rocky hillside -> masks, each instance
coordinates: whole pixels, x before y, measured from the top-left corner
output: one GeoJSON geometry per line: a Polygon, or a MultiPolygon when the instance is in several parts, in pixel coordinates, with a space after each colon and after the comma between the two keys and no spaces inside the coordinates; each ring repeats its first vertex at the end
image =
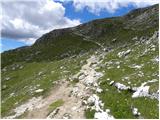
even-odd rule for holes
{"type": "Polygon", "coordinates": [[[159,92],[158,65],[159,61],[158,50],[158,42],[159,10],[158,5],[148,7],[134,10],[123,16],[96,20],[74,27],[70,28],[54,30],[42,36],[31,46],[27,46],[4,52],[1,56],[2,58],[2,106],[1,108],[2,118],[83,118],[96,118],[100,119],[129,118],[144,118],[151,119],[159,117],[159,97],[159,92]]]}
{"type": "Polygon", "coordinates": [[[79,54],[80,53],[84,53],[90,50],[94,50],[98,48],[103,47],[109,49],[113,47],[114,48],[115,47],[133,42],[131,39],[135,36],[151,36],[154,31],[157,30],[158,32],[158,5],[153,6],[141,9],[134,10],[124,16],[104,19],[95,20],[88,23],[83,24],[76,27],[64,29],[54,30],[44,35],[40,38],[37,40],[35,44],[29,47],[25,47],[5,52],[2,55],[2,67],[11,64],[15,62],[20,62],[24,61],[28,62],[39,61],[47,61],[45,60],[51,61],[57,59],[63,59],[63,58],[79,54]],[[112,39],[116,39],[115,41],[112,39]]]}

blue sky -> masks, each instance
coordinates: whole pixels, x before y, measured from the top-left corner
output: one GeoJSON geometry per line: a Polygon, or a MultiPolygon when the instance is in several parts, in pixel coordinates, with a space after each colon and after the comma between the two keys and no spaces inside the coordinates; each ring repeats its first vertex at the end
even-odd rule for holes
{"type": "Polygon", "coordinates": [[[72,19],[80,19],[81,22],[84,23],[95,19],[106,18],[110,17],[119,16],[123,15],[127,13],[131,10],[135,8],[133,5],[130,5],[126,7],[122,7],[117,10],[113,13],[108,12],[105,10],[102,11],[98,14],[100,15],[97,15],[88,11],[89,10],[84,9],[81,11],[75,11],[73,6],[72,3],[73,2],[70,2],[66,4],[63,4],[66,9],[66,11],[65,16],[66,16],[72,19]]]}
{"type": "Polygon", "coordinates": [[[2,50],[0,51],[4,51],[9,50],[15,48],[17,48],[21,46],[25,46],[26,44],[22,42],[19,42],[13,39],[1,38],[1,44],[2,50]]]}
{"type": "MultiPolygon", "coordinates": [[[[43,5],[39,4],[37,4],[34,9],[34,6],[27,4],[24,3],[28,9],[29,7],[35,11],[40,11],[42,7],[43,9],[44,9],[43,16],[46,15],[46,18],[43,18],[42,19],[42,23],[37,24],[39,21],[36,22],[36,17],[40,18],[40,20],[42,16],[35,12],[34,14],[33,14],[24,8],[22,11],[24,15],[22,16],[18,16],[18,13],[16,14],[16,12],[18,12],[21,10],[17,11],[15,10],[15,13],[14,12],[14,6],[12,10],[13,11],[7,12],[4,15],[4,19],[2,22],[2,29],[1,48],[1,52],[19,47],[27,45],[31,45],[32,41],[34,41],[43,34],[53,29],[63,28],[63,26],[68,27],[77,25],[81,23],[83,23],[96,19],[105,18],[123,15],[127,13],[131,10],[138,7],[139,4],[136,3],[134,4],[127,3],[127,5],[115,6],[120,4],[118,3],[112,3],[116,5],[111,7],[112,12],[111,10],[110,12],[110,8],[103,6],[105,5],[99,6],[98,7],[96,11],[96,7],[92,8],[89,3],[83,3],[83,2],[77,5],[77,3],[74,4],[73,1],[67,2],[51,1],[53,2],[44,2],[42,3],[48,5],[47,8],[44,8],[43,7],[43,5]],[[46,21],[48,20],[49,26],[47,30],[47,24],[41,25],[43,24],[43,19],[44,19],[44,23],[47,23],[46,21]],[[11,12],[16,15],[15,16],[11,16],[10,12],[11,12]],[[52,17],[47,19],[47,17],[47,15],[52,17]],[[59,21],[63,21],[63,24],[59,22],[59,21]],[[81,5],[80,10],[78,5],[81,5]],[[53,4],[53,7],[49,5],[53,4]],[[4,22],[4,27],[3,25],[3,21],[6,21],[4,22]],[[42,29],[37,29],[39,28],[44,28],[42,29]],[[32,19],[28,18],[32,17],[32,19]],[[12,26],[8,25],[12,24],[12,26]],[[36,31],[40,31],[39,33],[36,31]]],[[[5,3],[7,4],[2,5],[2,10],[6,11],[8,10],[10,9],[8,8],[13,6],[9,6],[9,3],[5,3]]],[[[17,6],[20,6],[22,4],[17,3],[17,6]]]]}

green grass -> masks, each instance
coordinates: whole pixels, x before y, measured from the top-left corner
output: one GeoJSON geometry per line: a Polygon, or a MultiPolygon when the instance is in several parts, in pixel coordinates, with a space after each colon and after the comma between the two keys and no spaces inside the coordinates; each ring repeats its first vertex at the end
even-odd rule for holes
{"type": "Polygon", "coordinates": [[[23,69],[20,69],[12,70],[10,64],[8,67],[7,65],[7,70],[6,72],[2,72],[2,86],[6,85],[6,88],[2,90],[2,104],[1,109],[2,117],[5,116],[12,114],[12,109],[13,109],[17,106],[22,104],[26,101],[34,96],[45,96],[49,95],[51,89],[53,89],[54,85],[54,81],[60,80],[62,79],[69,80],[69,77],[77,73],[80,69],[83,64],[85,64],[85,60],[89,57],[88,54],[83,54],[85,55],[78,56],[73,59],[74,58],[68,58],[56,61],[46,62],[42,62],[22,63],[16,63],[21,65],[24,66],[23,69]],[[34,91],[38,89],[42,89],[45,91],[38,93],[34,91]],[[6,77],[10,77],[10,80],[5,80],[6,77]],[[14,96],[10,96],[11,92],[12,93],[16,94],[14,96]],[[42,72],[42,74],[38,76],[39,72],[42,72]],[[66,71],[68,72],[63,72],[66,71]]]}
{"type": "MultiPolygon", "coordinates": [[[[146,48],[149,48],[150,44],[148,45],[141,44],[135,45],[128,44],[128,46],[124,48],[120,47],[116,48],[112,51],[107,54],[103,60],[103,64],[110,61],[113,64],[107,64],[102,66],[98,71],[105,71],[104,76],[99,81],[103,81],[101,85],[104,92],[107,88],[109,90],[105,92],[98,95],[101,96],[100,97],[105,104],[105,109],[109,108],[113,116],[117,118],[136,118],[132,114],[131,109],[131,105],[132,105],[138,108],[144,118],[158,118],[158,101],[147,98],[140,98],[132,99],[131,96],[133,94],[127,91],[123,91],[119,93],[116,88],[108,85],[111,80],[124,84],[128,86],[140,86],[144,82],[154,79],[158,79],[158,63],[151,60],[157,56],[158,56],[158,47],[157,43],[153,41],[151,44],[156,44],[156,50],[154,51],[149,50],[144,56],[138,57],[144,52],[146,48]],[[121,51],[125,51],[129,49],[132,49],[132,52],[126,57],[122,57],[120,58],[116,55],[121,51]],[[143,66],[140,70],[128,67],[133,64],[137,64],[139,65],[143,64],[143,66]],[[139,71],[141,71],[145,74],[142,77],[138,76],[139,71]],[[117,68],[116,62],[120,62],[120,69],[117,68]],[[127,81],[123,80],[124,77],[130,77],[127,81]],[[110,77],[110,81],[106,80],[110,77]],[[130,80],[131,84],[127,84],[130,80]],[[112,67],[109,70],[108,67],[112,67]],[[151,106],[148,108],[145,106],[151,106]]],[[[2,101],[3,101],[1,109],[2,109],[2,116],[6,116],[12,114],[13,114],[11,110],[17,106],[22,104],[26,101],[34,96],[47,96],[49,92],[54,86],[53,82],[57,80],[64,79],[69,80],[69,77],[77,73],[80,69],[82,65],[86,64],[86,60],[89,56],[95,52],[90,52],[81,56],[77,56],[73,58],[65,58],[61,60],[48,61],[34,62],[24,63],[26,62],[17,62],[17,64],[20,64],[25,67],[21,69],[12,70],[12,66],[10,65],[7,66],[7,72],[2,72],[2,86],[4,85],[8,86],[2,90],[2,101]],[[40,93],[33,92],[37,89],[43,89],[44,91],[40,93]],[[5,78],[10,76],[10,80],[6,81],[5,78]],[[10,96],[11,93],[15,93],[16,96],[10,96]],[[42,74],[38,75],[39,72],[42,72],[42,74]]],[[[149,84],[151,92],[157,92],[159,84],[157,82],[149,84]]],[[[94,111],[88,109],[85,114],[87,118],[94,118],[94,111]]],[[[76,84],[76,82],[71,82],[72,85],[76,84]]]]}
{"type": "Polygon", "coordinates": [[[50,103],[49,110],[50,111],[52,111],[61,106],[65,103],[64,102],[62,99],[60,99],[56,101],[51,104],[50,103]]]}
{"type": "MultiPolygon", "coordinates": [[[[128,91],[124,91],[118,92],[117,88],[113,87],[115,86],[110,86],[109,84],[112,80],[123,84],[129,86],[139,87],[142,83],[155,79],[159,80],[158,75],[159,68],[158,67],[158,62],[154,62],[153,59],[159,54],[158,51],[158,45],[156,40],[152,40],[151,43],[147,44],[143,43],[135,44],[128,44],[127,47],[119,47],[108,53],[105,57],[102,63],[103,65],[96,71],[100,71],[100,72],[104,71],[104,76],[98,80],[102,82],[101,85],[100,85],[104,92],[98,94],[100,98],[103,102],[105,104],[104,108],[106,109],[110,109],[111,113],[115,118],[120,119],[134,119],[137,117],[132,114],[131,106],[137,107],[140,112],[142,117],[146,119],[158,119],[159,117],[158,100],[144,97],[136,98],[132,98],[132,92],[128,91]],[[118,57],[118,53],[122,51],[128,51],[126,50],[131,49],[131,53],[125,57],[118,57]],[[142,68],[138,69],[132,68],[130,66],[135,64],[138,65],[143,65],[142,68]],[[153,51],[149,49],[151,45],[155,44],[155,51],[153,51]],[[140,71],[145,75],[142,76],[138,76],[138,75],[140,71]],[[141,56],[144,52],[147,48],[148,50],[145,55],[141,56]],[[116,62],[119,62],[120,67],[118,70],[116,62]],[[110,64],[104,64],[108,62],[113,62],[110,64]],[[128,80],[123,79],[128,76],[128,80]],[[106,80],[109,78],[111,80],[106,80]]],[[[156,92],[159,88],[159,81],[158,81],[154,83],[147,83],[150,87],[150,93],[156,92]]],[[[94,112],[87,109],[86,114],[87,118],[93,118],[94,116],[94,112]]]]}
{"type": "Polygon", "coordinates": [[[99,48],[99,46],[93,42],[83,40],[83,37],[78,36],[73,34],[69,34],[67,33],[57,37],[54,41],[51,36],[51,38],[43,38],[45,39],[43,43],[34,44],[33,46],[29,47],[20,50],[14,49],[16,50],[9,51],[2,53],[2,68],[8,65],[10,65],[17,62],[24,62],[22,61],[29,62],[48,62],[52,61],[61,60],[72,56],[81,54],[99,48]],[[35,53],[39,52],[38,53],[38,54],[35,53]]]}
{"type": "Polygon", "coordinates": [[[130,96],[133,94],[127,91],[118,92],[116,88],[107,84],[103,84],[100,86],[104,89],[103,90],[107,89],[109,90],[105,92],[100,94],[99,95],[102,100],[105,104],[105,108],[108,109],[110,109],[111,113],[115,118],[122,119],[133,119],[137,117],[133,116],[131,109],[131,106],[137,107],[140,112],[141,112],[141,116],[146,119],[150,119],[153,118],[157,119],[159,115],[158,108],[158,102],[159,101],[148,98],[143,98],[145,97],[140,98],[136,98],[134,99],[130,96]]]}
{"type": "Polygon", "coordinates": [[[96,111],[94,110],[88,109],[85,111],[85,115],[87,119],[93,119],[94,117],[94,115],[96,111]]]}

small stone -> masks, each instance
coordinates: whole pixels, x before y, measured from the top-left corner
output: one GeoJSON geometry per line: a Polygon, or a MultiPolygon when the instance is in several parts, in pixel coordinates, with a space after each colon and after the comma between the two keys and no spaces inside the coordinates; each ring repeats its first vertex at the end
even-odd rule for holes
{"type": "Polygon", "coordinates": [[[39,76],[43,74],[43,72],[39,72],[38,74],[39,76]]]}
{"type": "Polygon", "coordinates": [[[8,69],[4,68],[3,67],[2,72],[6,72],[7,70],[8,69]]]}
{"type": "Polygon", "coordinates": [[[121,66],[117,66],[118,70],[120,67],[121,66]]]}
{"type": "Polygon", "coordinates": [[[97,93],[101,93],[103,90],[101,88],[97,88],[96,91],[97,93]]]}
{"type": "Polygon", "coordinates": [[[85,75],[83,74],[79,76],[79,80],[81,80],[85,78],[85,75]]]}
{"type": "Polygon", "coordinates": [[[63,119],[71,119],[71,115],[67,113],[66,112],[63,116],[63,119]]]}
{"type": "Polygon", "coordinates": [[[87,103],[86,99],[85,101],[84,99],[82,102],[82,105],[86,105],[87,103]]]}
{"type": "Polygon", "coordinates": [[[74,111],[78,108],[75,106],[73,108],[72,106],[72,111],[74,111]]]}
{"type": "Polygon", "coordinates": [[[12,70],[15,70],[17,68],[13,67],[12,66],[12,70]]]}
{"type": "Polygon", "coordinates": [[[133,115],[138,116],[140,115],[140,111],[139,113],[137,108],[132,108],[132,111],[133,115]]]}
{"type": "Polygon", "coordinates": [[[45,91],[43,89],[39,89],[34,91],[37,93],[39,93],[45,91]]]}
{"type": "Polygon", "coordinates": [[[8,87],[5,85],[4,85],[2,86],[2,90],[4,90],[8,87]]]}
{"type": "Polygon", "coordinates": [[[108,89],[105,90],[108,91],[108,89]]]}
{"type": "Polygon", "coordinates": [[[19,69],[23,69],[23,66],[20,66],[19,69]]]}
{"type": "Polygon", "coordinates": [[[93,86],[96,87],[99,85],[96,83],[94,83],[93,86]]]}
{"type": "Polygon", "coordinates": [[[111,85],[115,84],[114,83],[114,81],[112,81],[108,84],[111,85]]]}
{"type": "Polygon", "coordinates": [[[5,80],[10,80],[10,77],[6,77],[5,80]]]}

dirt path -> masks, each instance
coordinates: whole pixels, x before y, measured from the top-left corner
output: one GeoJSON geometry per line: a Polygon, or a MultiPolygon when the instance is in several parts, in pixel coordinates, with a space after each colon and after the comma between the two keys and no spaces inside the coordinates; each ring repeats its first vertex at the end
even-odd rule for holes
{"type": "MultiPolygon", "coordinates": [[[[94,92],[92,91],[100,92],[101,90],[98,85],[98,79],[104,75],[100,72],[96,72],[95,70],[101,62],[100,60],[104,55],[100,54],[102,55],[97,56],[93,55],[88,59],[87,60],[87,64],[83,65],[81,69],[76,75],[72,76],[73,80],[77,79],[80,81],[74,85],[70,84],[70,81],[62,80],[60,80],[58,84],[57,83],[56,88],[53,89],[48,97],[44,98],[33,104],[31,102],[35,100],[30,101],[30,103],[25,103],[24,106],[19,106],[19,110],[27,111],[25,118],[33,118],[31,119],[37,118],[35,119],[42,118],[52,118],[61,119],[66,118],[79,119],[85,119],[85,109],[90,106],[87,106],[91,103],[96,105],[91,107],[94,107],[92,108],[97,110],[98,114],[102,113],[104,114],[103,110],[102,101],[99,100],[98,96],[92,93],[94,92]],[[49,106],[54,102],[55,102],[60,99],[64,101],[63,105],[50,112],[49,110],[49,106]],[[32,108],[29,108],[31,104],[32,108]]],[[[25,112],[20,112],[16,114],[18,115],[11,116],[10,118],[14,118],[24,113],[25,112]]]]}
{"type": "Polygon", "coordinates": [[[59,83],[59,87],[58,87],[52,91],[48,97],[43,100],[45,105],[39,109],[39,108],[29,112],[26,118],[55,118],[59,119],[66,118],[78,119],[79,118],[84,119],[85,117],[85,110],[87,106],[87,105],[82,104],[86,99],[87,98],[92,95],[91,89],[93,90],[92,84],[96,84],[96,83],[99,77],[103,76],[94,70],[97,65],[99,61],[99,59],[95,57],[97,56],[92,56],[87,60],[87,64],[85,64],[77,74],[73,76],[73,78],[80,79],[78,83],[75,85],[69,85],[69,81],[64,81],[61,83],[59,83]],[[48,109],[50,104],[60,99],[64,100],[64,104],[49,114],[49,110],[48,109]]]}
{"type": "Polygon", "coordinates": [[[49,111],[48,109],[49,105],[53,103],[53,102],[63,98],[64,99],[66,99],[67,98],[68,100],[68,93],[70,90],[68,86],[67,88],[68,84],[68,83],[64,81],[60,83],[59,84],[58,86],[53,89],[48,97],[44,98],[42,104],[43,104],[41,108],[34,109],[33,111],[29,111],[26,117],[27,118],[46,118],[47,114],[48,116],[49,111]]]}
{"type": "MultiPolygon", "coordinates": [[[[60,83],[59,84],[55,89],[51,91],[50,95],[44,99],[43,100],[42,104],[44,104],[43,107],[35,109],[31,111],[29,111],[26,117],[27,118],[55,118],[59,119],[66,118],[81,118],[81,119],[85,118],[84,112],[86,108],[86,106],[84,105],[82,105],[83,100],[91,94],[90,90],[85,87],[87,87],[86,79],[93,79],[94,75],[93,71],[90,67],[93,61],[93,57],[90,59],[86,61],[88,62],[86,65],[82,66],[82,68],[79,73],[76,74],[73,78],[77,77],[81,74],[83,73],[86,74],[90,74],[90,76],[83,77],[86,78],[80,81],[75,85],[69,85],[69,81],[62,80],[64,81],[60,83]],[[62,99],[64,102],[64,104],[62,106],[58,107],[58,112],[55,114],[51,112],[50,115],[48,109],[50,104],[51,104],[55,101],[60,100],[58,99],[62,99]],[[53,114],[55,115],[52,115],[53,114]]],[[[54,110],[53,112],[55,112],[54,110]]]]}

